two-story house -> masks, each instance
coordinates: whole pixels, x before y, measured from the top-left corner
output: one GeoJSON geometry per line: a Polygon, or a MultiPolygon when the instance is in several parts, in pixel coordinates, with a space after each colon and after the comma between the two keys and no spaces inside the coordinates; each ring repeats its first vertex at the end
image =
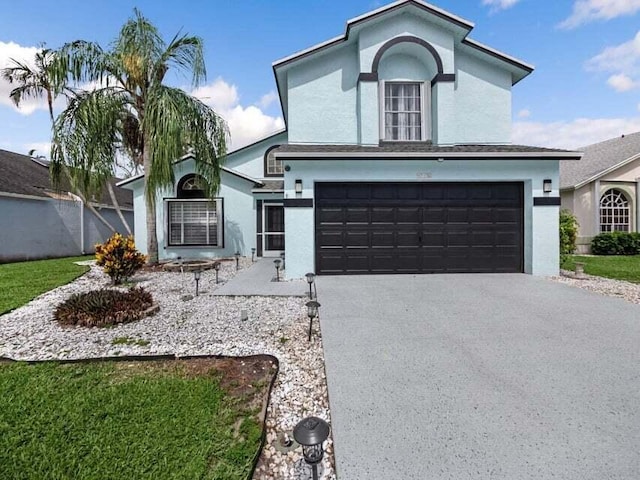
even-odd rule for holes
{"type": "MultiPolygon", "coordinates": [[[[228,256],[238,251],[246,255],[255,247],[259,256],[286,254],[286,276],[296,279],[311,271],[321,274],[515,272],[545,275],[558,274],[559,160],[579,160],[580,153],[511,144],[511,88],[533,71],[530,65],[469,38],[473,23],[419,0],[401,0],[348,21],[343,35],[274,62],[273,67],[287,129],[227,155],[218,196],[213,202],[204,199],[194,172],[193,159],[188,156],[175,163],[176,188],[158,197],[157,219],[160,259],[228,256]]],[[[141,176],[122,183],[134,191],[136,238],[138,246],[146,245],[144,196],[141,176]]]]}

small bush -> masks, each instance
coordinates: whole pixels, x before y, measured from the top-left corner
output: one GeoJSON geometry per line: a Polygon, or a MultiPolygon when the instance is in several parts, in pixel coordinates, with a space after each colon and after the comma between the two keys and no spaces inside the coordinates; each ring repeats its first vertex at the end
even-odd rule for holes
{"type": "Polygon", "coordinates": [[[599,234],[592,240],[591,247],[592,253],[596,255],[640,255],[640,233],[634,232],[609,232],[599,234]]]}
{"type": "Polygon", "coordinates": [[[104,271],[111,278],[113,285],[118,285],[130,277],[142,267],[146,261],[146,257],[135,248],[133,237],[125,237],[118,233],[116,233],[104,243],[96,245],[96,260],[98,266],[102,266],[104,271]]]}
{"type": "Polygon", "coordinates": [[[147,311],[153,304],[152,295],[142,288],[132,288],[127,291],[122,291],[110,289],[103,289],[81,294],[74,294],[56,308],[54,315],[55,320],[64,325],[73,325],[90,327],[97,326],[101,327],[138,320],[144,317],[147,311]]]}
{"type": "Polygon", "coordinates": [[[569,255],[574,253],[576,249],[577,234],[579,225],[576,218],[569,210],[564,209],[560,211],[559,231],[560,239],[560,255],[569,255]]]}

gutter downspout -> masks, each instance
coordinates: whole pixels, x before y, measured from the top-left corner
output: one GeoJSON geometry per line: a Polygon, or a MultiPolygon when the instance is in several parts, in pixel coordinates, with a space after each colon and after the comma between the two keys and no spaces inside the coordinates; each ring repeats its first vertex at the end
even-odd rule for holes
{"type": "Polygon", "coordinates": [[[84,209],[85,207],[83,202],[80,197],[70,192],[67,193],[76,201],[80,203],[80,238],[81,256],[86,254],[84,246],[85,245],[84,220],[84,209]]]}

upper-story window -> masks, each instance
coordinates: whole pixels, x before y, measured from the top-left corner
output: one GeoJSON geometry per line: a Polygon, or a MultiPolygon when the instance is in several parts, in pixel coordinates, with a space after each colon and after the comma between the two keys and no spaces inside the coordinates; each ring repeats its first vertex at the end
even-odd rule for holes
{"type": "Polygon", "coordinates": [[[424,84],[420,82],[384,82],[383,116],[382,114],[384,141],[422,141],[428,139],[425,117],[424,84]]]}
{"type": "Polygon", "coordinates": [[[264,155],[264,173],[265,177],[280,177],[284,175],[283,160],[275,158],[275,150],[279,145],[274,145],[267,149],[264,155]]]}

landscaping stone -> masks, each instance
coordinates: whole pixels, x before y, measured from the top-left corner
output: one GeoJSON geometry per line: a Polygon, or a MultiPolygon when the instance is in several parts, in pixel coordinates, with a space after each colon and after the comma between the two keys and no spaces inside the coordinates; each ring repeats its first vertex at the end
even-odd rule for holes
{"type": "Polygon", "coordinates": [[[640,304],[640,285],[625,281],[590,275],[583,273],[577,273],[565,270],[561,270],[561,276],[550,277],[551,280],[588,290],[597,293],[608,296],[620,298],[635,304],[640,304]]]}
{"type": "MultiPolygon", "coordinates": [[[[200,283],[200,295],[185,303],[183,297],[196,293],[192,273],[141,271],[131,282],[151,292],[160,309],[155,316],[110,328],[61,327],[52,318],[54,307],[73,294],[109,286],[109,278],[96,266],[74,282],[47,292],[23,307],[0,317],[0,356],[21,360],[63,359],[135,355],[219,355],[236,356],[271,354],[279,359],[280,371],[272,392],[267,414],[267,440],[254,479],[286,479],[309,478],[299,449],[292,452],[276,448],[279,437],[286,433],[291,436],[294,425],[305,416],[314,415],[330,420],[321,338],[316,328],[311,343],[307,341],[308,322],[304,297],[237,297],[214,296],[215,291],[236,274],[235,262],[223,262],[219,273],[220,284],[216,286],[214,270],[202,271],[200,283]],[[130,344],[113,345],[114,338],[132,338],[130,344]],[[146,345],[135,344],[136,340],[150,343],[146,345]],[[242,312],[246,312],[247,320],[241,320],[242,312]]],[[[332,446],[330,437],[322,470],[324,479],[334,479],[332,446]]],[[[250,259],[243,258],[240,262],[241,271],[251,265],[250,259]]]]}

